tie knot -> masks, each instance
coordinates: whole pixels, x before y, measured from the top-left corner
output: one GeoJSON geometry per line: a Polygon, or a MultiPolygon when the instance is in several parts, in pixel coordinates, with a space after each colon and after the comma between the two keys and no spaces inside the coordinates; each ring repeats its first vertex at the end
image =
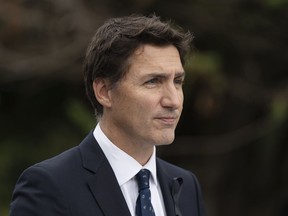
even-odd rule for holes
{"type": "Polygon", "coordinates": [[[150,171],[146,169],[141,169],[143,170],[140,170],[136,176],[136,177],[138,184],[139,191],[144,189],[149,188],[149,181],[150,175],[150,171]]]}

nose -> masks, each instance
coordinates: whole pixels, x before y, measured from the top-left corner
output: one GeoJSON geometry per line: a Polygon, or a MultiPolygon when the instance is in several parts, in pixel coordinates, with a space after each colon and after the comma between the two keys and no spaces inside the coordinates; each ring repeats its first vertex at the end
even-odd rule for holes
{"type": "Polygon", "coordinates": [[[183,92],[182,87],[177,86],[176,87],[174,83],[164,86],[163,85],[163,90],[162,94],[161,103],[162,107],[174,110],[179,109],[181,106],[182,108],[183,100],[183,92]]]}

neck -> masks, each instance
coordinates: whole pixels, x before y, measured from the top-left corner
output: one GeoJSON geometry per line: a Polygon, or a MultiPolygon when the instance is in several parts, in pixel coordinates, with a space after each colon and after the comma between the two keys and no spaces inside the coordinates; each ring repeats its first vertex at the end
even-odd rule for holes
{"type": "Polygon", "coordinates": [[[135,141],[125,137],[125,133],[118,129],[104,122],[103,119],[99,122],[101,129],[111,142],[123,151],[132,157],[140,164],[143,166],[148,162],[152,155],[154,151],[154,146],[152,145],[145,145],[138,142],[137,140],[135,141]]]}

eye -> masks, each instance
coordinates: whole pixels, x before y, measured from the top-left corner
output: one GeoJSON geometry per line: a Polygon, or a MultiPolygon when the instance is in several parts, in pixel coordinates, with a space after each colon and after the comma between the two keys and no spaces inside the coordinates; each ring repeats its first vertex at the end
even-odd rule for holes
{"type": "Polygon", "coordinates": [[[184,84],[184,79],[182,78],[176,78],[174,81],[175,84],[181,86],[184,84]]]}
{"type": "Polygon", "coordinates": [[[154,78],[149,80],[145,83],[148,83],[153,84],[158,82],[158,79],[156,78],[154,78]]]}
{"type": "Polygon", "coordinates": [[[160,79],[158,78],[153,78],[145,82],[145,85],[153,86],[159,83],[160,83],[160,79]]]}

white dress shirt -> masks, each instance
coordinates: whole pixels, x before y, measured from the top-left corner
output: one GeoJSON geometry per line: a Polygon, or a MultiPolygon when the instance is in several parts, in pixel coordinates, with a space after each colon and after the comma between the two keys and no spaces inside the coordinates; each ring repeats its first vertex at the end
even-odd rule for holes
{"type": "Polygon", "coordinates": [[[156,149],[155,147],[152,155],[148,162],[143,166],[140,164],[132,157],[123,151],[111,142],[101,129],[98,123],[93,133],[94,136],[104,153],[110,164],[114,172],[127,204],[129,209],[132,216],[135,216],[136,201],[138,196],[138,187],[135,175],[143,168],[147,169],[151,172],[150,185],[151,196],[151,200],[154,210],[156,216],[165,216],[166,214],[162,195],[159,183],[158,185],[156,166],[156,149]]]}

